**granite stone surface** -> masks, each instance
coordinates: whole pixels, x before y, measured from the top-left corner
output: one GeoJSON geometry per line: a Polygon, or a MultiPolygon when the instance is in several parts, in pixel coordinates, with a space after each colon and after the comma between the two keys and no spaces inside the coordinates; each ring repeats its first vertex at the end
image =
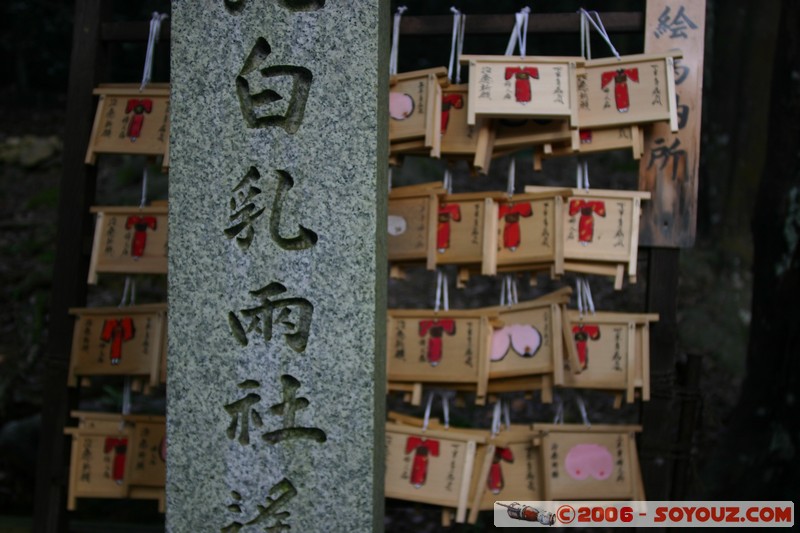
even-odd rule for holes
{"type": "Polygon", "coordinates": [[[264,531],[286,525],[299,532],[362,532],[382,530],[383,490],[384,351],[386,264],[386,126],[388,3],[375,0],[174,0],[172,4],[168,388],[167,531],[174,533],[222,531],[264,531]]]}

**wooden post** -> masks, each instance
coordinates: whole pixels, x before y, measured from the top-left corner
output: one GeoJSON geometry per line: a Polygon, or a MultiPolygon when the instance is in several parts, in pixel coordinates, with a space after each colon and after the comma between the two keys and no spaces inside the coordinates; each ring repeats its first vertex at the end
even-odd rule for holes
{"type": "Polygon", "coordinates": [[[102,77],[106,51],[100,42],[100,25],[110,6],[101,0],[78,0],[76,4],[64,140],[63,171],[60,186],[57,241],[58,245],[54,268],[54,278],[50,312],[50,325],[42,407],[42,428],[38,452],[34,517],[34,531],[38,533],[66,531],[65,495],[69,449],[63,432],[71,403],[75,403],[77,397],[66,387],[72,335],[73,318],[67,312],[68,308],[83,305],[86,299],[86,283],[92,240],[93,221],[89,209],[95,194],[96,168],[85,166],[84,159],[95,107],[92,89],[102,77]]]}

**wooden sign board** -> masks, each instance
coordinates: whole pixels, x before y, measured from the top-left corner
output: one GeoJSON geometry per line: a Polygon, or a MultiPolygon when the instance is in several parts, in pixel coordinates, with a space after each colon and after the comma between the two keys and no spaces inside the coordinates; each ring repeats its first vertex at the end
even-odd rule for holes
{"type": "Polygon", "coordinates": [[[632,55],[610,58],[587,60],[584,67],[577,75],[577,86],[579,106],[580,128],[604,128],[628,124],[642,124],[654,122],[668,122],[672,131],[678,131],[678,125],[674,70],[674,60],[681,57],[679,50],[662,54],[632,55]]]}
{"type": "Polygon", "coordinates": [[[429,265],[433,265],[433,253],[435,249],[432,244],[436,237],[439,197],[446,193],[441,181],[427,184],[393,188],[389,194],[388,207],[388,258],[390,262],[405,262],[424,261],[429,265]]]}
{"type": "Polygon", "coordinates": [[[563,370],[564,366],[562,312],[562,307],[567,304],[571,290],[565,288],[532,301],[491,308],[491,312],[496,313],[503,327],[495,327],[492,332],[488,374],[490,379],[516,377],[544,374],[552,374],[554,383],[559,386],[564,382],[563,370]]]}
{"type": "Polygon", "coordinates": [[[543,482],[541,472],[541,460],[539,448],[532,441],[538,433],[526,428],[513,428],[489,439],[486,445],[478,446],[471,491],[472,495],[468,522],[474,524],[477,520],[479,511],[493,509],[495,501],[502,500],[529,501],[543,501],[543,482]]]}
{"type": "MultiPolygon", "coordinates": [[[[407,143],[422,140],[424,147],[430,149],[431,157],[439,157],[441,136],[442,107],[442,87],[448,85],[447,70],[443,67],[417,71],[393,75],[390,81],[389,108],[389,135],[390,143],[407,143]]],[[[418,144],[407,145],[401,150],[392,147],[393,152],[403,152],[418,148],[418,144]]]]}
{"type": "Polygon", "coordinates": [[[642,429],[638,426],[543,424],[534,424],[533,429],[541,432],[541,437],[537,439],[541,451],[544,500],[639,500],[644,497],[639,483],[640,473],[634,438],[635,433],[642,429]]]}
{"type": "Polygon", "coordinates": [[[456,508],[457,512],[456,522],[465,522],[469,499],[469,491],[474,465],[477,444],[485,442],[485,438],[477,434],[462,432],[456,429],[423,431],[418,428],[397,424],[387,423],[385,432],[386,450],[385,497],[456,508]]]}
{"type": "Polygon", "coordinates": [[[429,268],[444,264],[481,265],[487,252],[486,247],[492,245],[492,241],[486,236],[492,236],[496,222],[488,215],[492,206],[492,200],[483,193],[460,193],[440,197],[437,217],[436,237],[432,243],[434,247],[434,266],[429,264],[429,268]]]}
{"type": "Polygon", "coordinates": [[[645,206],[642,222],[642,245],[657,247],[691,247],[695,240],[697,214],[701,131],[706,5],[706,0],[698,0],[677,4],[671,0],[646,0],[644,51],[648,53],[664,53],[669,50],[680,49],[683,57],[675,62],[676,91],[678,100],[678,132],[663,123],[657,123],[647,130],[645,137],[645,153],[640,162],[639,171],[639,189],[654,192],[654,200],[645,206]]]}
{"type": "Polygon", "coordinates": [[[461,61],[469,64],[470,72],[468,114],[468,124],[475,125],[478,117],[552,118],[568,120],[571,127],[578,127],[576,69],[583,66],[584,59],[577,57],[539,57],[462,55],[461,61]]]}
{"type": "Polygon", "coordinates": [[[128,415],[101,413],[73,412],[71,416],[80,418],[78,426],[65,428],[65,433],[72,437],[67,510],[76,510],[78,498],[134,498],[159,500],[159,512],[164,512],[165,496],[164,492],[166,468],[165,464],[166,450],[165,444],[166,424],[164,416],[128,415]]]}
{"type": "Polygon", "coordinates": [[[538,146],[534,150],[534,170],[542,170],[542,160],[558,157],[569,157],[581,154],[593,153],[617,150],[630,150],[634,159],[640,159],[644,151],[643,133],[639,127],[634,124],[610,128],[580,129],[577,135],[579,143],[556,143],[538,146]]]}
{"type": "Polygon", "coordinates": [[[166,156],[169,146],[169,84],[152,84],[140,91],[138,84],[110,84],[100,86],[92,92],[100,97],[85,160],[86,164],[95,164],[97,155],[105,153],[141,155],[166,156]]]}
{"type": "Polygon", "coordinates": [[[96,214],[96,223],[88,279],[88,284],[97,284],[98,273],[116,273],[133,274],[137,273],[156,274],[167,274],[168,211],[166,205],[150,207],[92,207],[91,212],[96,214]]]}
{"type": "Polygon", "coordinates": [[[146,376],[150,385],[155,386],[159,384],[162,371],[162,364],[164,341],[166,333],[167,304],[150,304],[125,307],[93,308],[74,308],[69,310],[76,318],[74,329],[68,385],[78,386],[78,377],[102,375],[135,376],[146,376]]]}
{"type": "Polygon", "coordinates": [[[488,218],[496,223],[496,228],[492,233],[494,246],[487,247],[488,254],[484,257],[482,273],[486,275],[494,275],[499,271],[509,271],[514,269],[535,270],[547,269],[553,267],[556,273],[563,273],[563,228],[562,223],[563,197],[570,194],[570,189],[563,189],[537,193],[517,194],[510,198],[506,195],[495,195],[488,218]]]}
{"type": "Polygon", "coordinates": [[[581,315],[576,311],[568,311],[568,330],[570,337],[569,349],[573,349],[577,357],[577,365],[573,357],[572,364],[565,365],[563,386],[569,388],[607,390],[625,394],[626,402],[635,401],[635,390],[641,390],[643,399],[649,399],[649,323],[659,320],[657,314],[629,314],[610,312],[600,312],[581,315]]]}
{"type": "Polygon", "coordinates": [[[387,333],[387,374],[390,382],[435,383],[468,383],[473,385],[480,400],[485,397],[490,336],[490,314],[478,310],[470,311],[389,310],[387,333]]]}

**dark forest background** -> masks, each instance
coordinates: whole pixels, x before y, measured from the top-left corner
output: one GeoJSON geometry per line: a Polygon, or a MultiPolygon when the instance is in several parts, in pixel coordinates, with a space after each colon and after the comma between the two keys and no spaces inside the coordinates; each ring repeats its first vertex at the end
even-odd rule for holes
{"type": "MultiPolygon", "coordinates": [[[[702,143],[697,238],[694,248],[682,250],[678,305],[680,362],[690,353],[702,358],[700,415],[695,426],[686,499],[797,500],[800,495],[800,386],[800,68],[800,3],[790,0],[708,0],[706,38],[702,143]]],[[[34,478],[48,329],[48,312],[56,243],[56,216],[61,176],[61,153],[74,0],[11,0],[0,3],[0,61],[5,68],[0,70],[0,515],[29,515],[33,512],[34,478]]],[[[400,71],[444,65],[449,57],[449,37],[401,40],[400,71]]],[[[526,2],[506,1],[421,2],[407,1],[409,15],[448,14],[452,4],[468,15],[517,12],[526,2]]],[[[139,162],[122,157],[102,173],[99,189],[109,198],[137,195],[142,166],[139,162]]],[[[644,0],[531,2],[534,11],[572,12],[581,7],[603,11],[644,11],[644,0]]],[[[140,79],[145,47],[122,44],[112,55],[113,80],[135,82],[140,79]]],[[[114,17],[120,20],[147,20],[152,11],[169,11],[169,1],[114,2],[114,17]]],[[[480,39],[467,37],[465,53],[502,53],[508,37],[480,39]]],[[[642,52],[641,36],[612,36],[621,52],[642,52]]],[[[163,43],[155,70],[156,81],[168,79],[168,57],[163,43]]],[[[530,37],[528,53],[545,53],[558,43],[530,37]]],[[[97,401],[115,404],[114,391],[100,389],[97,401]]],[[[97,301],[118,298],[118,288],[111,288],[113,295],[95,294],[97,301]]],[[[619,170],[619,159],[610,158],[611,172],[619,170]]],[[[166,194],[166,177],[155,192],[166,194]]],[[[606,53],[598,43],[594,55],[606,53]]]]}

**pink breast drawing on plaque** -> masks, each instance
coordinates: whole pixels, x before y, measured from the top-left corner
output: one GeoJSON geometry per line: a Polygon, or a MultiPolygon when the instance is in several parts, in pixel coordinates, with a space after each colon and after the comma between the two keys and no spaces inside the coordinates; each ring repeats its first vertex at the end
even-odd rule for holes
{"type": "Polygon", "coordinates": [[[414,101],[412,97],[406,93],[390,92],[389,97],[389,109],[391,118],[398,120],[404,120],[413,114],[415,106],[414,101]]]}
{"type": "Polygon", "coordinates": [[[578,444],[571,448],[567,454],[565,460],[565,468],[569,476],[576,480],[584,480],[590,477],[600,481],[610,478],[613,467],[613,459],[609,450],[604,446],[596,444],[578,444]]]}
{"type": "Polygon", "coordinates": [[[541,345],[541,335],[535,327],[523,324],[513,324],[494,331],[492,337],[492,345],[490,357],[491,361],[498,361],[503,359],[511,349],[520,356],[524,358],[529,358],[534,356],[538,351],[541,345]]]}

